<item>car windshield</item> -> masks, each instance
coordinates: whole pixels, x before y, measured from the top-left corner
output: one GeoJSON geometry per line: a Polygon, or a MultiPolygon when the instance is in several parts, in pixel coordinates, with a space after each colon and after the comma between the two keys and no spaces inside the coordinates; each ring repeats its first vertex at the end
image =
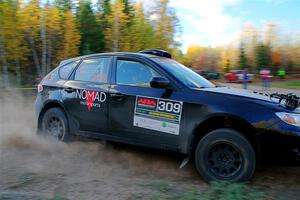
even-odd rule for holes
{"type": "Polygon", "coordinates": [[[185,85],[190,88],[207,88],[216,87],[216,85],[212,83],[195,72],[174,60],[162,57],[156,57],[151,59],[153,60],[159,64],[164,67],[165,71],[166,70],[185,85]]]}

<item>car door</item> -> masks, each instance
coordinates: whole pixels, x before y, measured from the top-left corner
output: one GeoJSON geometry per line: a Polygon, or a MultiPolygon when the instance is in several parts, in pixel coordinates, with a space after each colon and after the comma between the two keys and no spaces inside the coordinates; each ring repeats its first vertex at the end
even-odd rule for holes
{"type": "Polygon", "coordinates": [[[130,140],[131,143],[142,143],[150,146],[154,146],[158,144],[170,146],[177,145],[180,125],[180,120],[182,109],[182,102],[173,99],[178,97],[178,92],[175,90],[167,90],[163,88],[154,88],[150,87],[150,82],[153,77],[157,77],[164,76],[163,73],[149,63],[137,59],[118,57],[115,61],[113,76],[113,83],[110,90],[109,121],[110,130],[116,136],[125,138],[130,140]],[[176,108],[174,114],[173,110],[174,104],[176,108]],[[166,106],[168,106],[168,111],[166,110],[166,106]]]}
{"type": "Polygon", "coordinates": [[[109,99],[108,97],[110,73],[110,68],[112,60],[112,57],[91,57],[83,59],[79,65],[73,73],[70,79],[64,84],[64,88],[62,93],[64,104],[68,113],[72,119],[77,124],[79,131],[89,131],[102,133],[107,132],[108,124],[108,103],[109,99]]]}

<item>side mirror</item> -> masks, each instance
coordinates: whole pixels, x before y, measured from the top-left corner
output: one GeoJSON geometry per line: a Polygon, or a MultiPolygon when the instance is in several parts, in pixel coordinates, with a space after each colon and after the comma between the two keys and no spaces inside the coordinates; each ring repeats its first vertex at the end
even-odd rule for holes
{"type": "Polygon", "coordinates": [[[150,83],[150,86],[154,88],[167,88],[169,86],[170,82],[167,78],[163,77],[153,77],[150,83]]]}

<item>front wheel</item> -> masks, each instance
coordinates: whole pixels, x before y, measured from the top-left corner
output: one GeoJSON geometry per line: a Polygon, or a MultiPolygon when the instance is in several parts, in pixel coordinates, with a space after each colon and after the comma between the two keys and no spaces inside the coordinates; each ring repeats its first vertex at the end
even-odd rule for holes
{"type": "Polygon", "coordinates": [[[195,153],[195,159],[196,167],[198,171],[206,181],[220,181],[237,182],[241,182],[249,180],[252,176],[255,170],[256,164],[256,158],[255,153],[252,146],[249,142],[243,135],[236,131],[232,129],[222,128],[213,131],[204,136],[200,141],[197,146],[195,153]]]}
{"type": "Polygon", "coordinates": [[[63,111],[59,108],[58,108],[54,107],[56,108],[51,108],[44,113],[42,120],[42,134],[48,137],[51,137],[59,141],[68,141],[70,138],[68,126],[68,122],[66,116],[63,111]]]}

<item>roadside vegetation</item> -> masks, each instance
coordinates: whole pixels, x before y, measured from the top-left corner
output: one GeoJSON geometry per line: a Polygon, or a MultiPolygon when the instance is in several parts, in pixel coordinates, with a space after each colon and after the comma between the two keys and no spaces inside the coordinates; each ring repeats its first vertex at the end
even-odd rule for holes
{"type": "MultiPolygon", "coordinates": [[[[300,80],[290,80],[292,81],[286,80],[288,81],[275,81],[270,83],[270,86],[275,88],[279,88],[294,89],[300,89],[300,80]]],[[[262,83],[260,82],[256,82],[252,84],[256,85],[262,85],[262,83]]]]}
{"type": "MultiPolygon", "coordinates": [[[[213,182],[210,186],[206,191],[201,192],[195,188],[186,188],[185,190],[179,189],[174,185],[170,183],[166,182],[159,181],[155,181],[144,185],[146,188],[151,188],[154,192],[149,199],[152,200],[269,200],[273,199],[264,192],[257,188],[254,188],[241,183],[236,183],[230,184],[226,182],[213,182]]],[[[135,195],[133,199],[142,199],[143,195],[135,195]]]]}

